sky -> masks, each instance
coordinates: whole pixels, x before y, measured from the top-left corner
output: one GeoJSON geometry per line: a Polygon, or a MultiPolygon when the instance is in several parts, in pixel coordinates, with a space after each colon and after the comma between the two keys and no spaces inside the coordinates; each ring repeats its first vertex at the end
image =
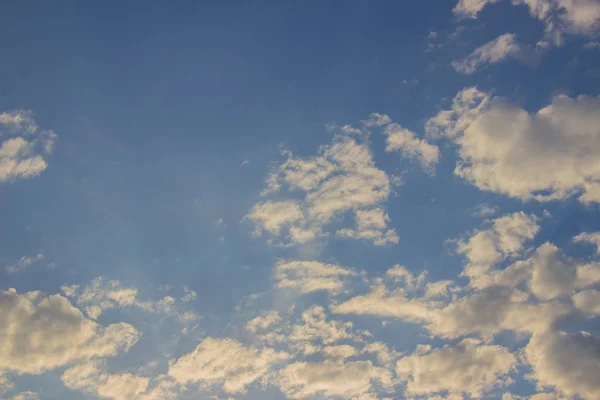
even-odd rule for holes
{"type": "Polygon", "coordinates": [[[8,400],[316,399],[355,400],[578,400],[600,397],[600,0],[251,1],[97,2],[24,0],[0,3],[0,398],[8,400]]]}

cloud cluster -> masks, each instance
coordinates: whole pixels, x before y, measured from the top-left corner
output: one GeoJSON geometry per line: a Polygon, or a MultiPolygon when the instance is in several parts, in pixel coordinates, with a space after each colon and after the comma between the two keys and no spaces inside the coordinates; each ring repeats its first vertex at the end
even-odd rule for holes
{"type": "MultiPolygon", "coordinates": [[[[396,365],[397,375],[406,381],[406,393],[417,396],[440,394],[468,395],[476,399],[512,382],[511,375],[522,361],[504,347],[491,344],[498,333],[508,330],[530,339],[523,349],[524,360],[533,370],[532,378],[543,391],[554,390],[567,396],[598,397],[600,386],[589,371],[595,371],[600,364],[599,338],[588,332],[566,333],[560,329],[558,323],[565,318],[592,317],[600,314],[600,293],[596,289],[600,284],[600,262],[577,260],[567,256],[556,246],[546,242],[533,249],[524,249],[525,244],[538,232],[536,219],[523,213],[515,213],[492,220],[490,229],[479,231],[460,243],[458,249],[468,260],[463,273],[470,280],[468,286],[462,288],[455,286],[442,297],[426,296],[429,285],[403,268],[393,267],[387,275],[403,277],[393,282],[377,279],[369,293],[353,297],[335,306],[332,312],[340,314],[374,315],[399,318],[422,326],[433,336],[445,339],[463,339],[458,344],[445,346],[435,350],[428,346],[418,348],[413,354],[400,359],[396,365]],[[498,266],[509,259],[514,261],[504,268],[498,266]]],[[[593,233],[581,238],[594,238],[593,233]]]]}
{"type": "Polygon", "coordinates": [[[481,189],[505,194],[523,200],[536,199],[542,201],[567,198],[576,194],[582,203],[600,202],[600,160],[597,156],[600,152],[600,98],[585,96],[573,98],[563,95],[554,96],[551,104],[533,113],[489,95],[475,88],[465,88],[454,97],[451,109],[442,111],[427,122],[426,131],[431,137],[444,136],[457,145],[459,158],[455,173],[481,189]]]}
{"type": "MultiPolygon", "coordinates": [[[[388,228],[389,218],[381,206],[391,194],[391,184],[389,176],[375,165],[367,137],[368,130],[346,126],[330,128],[338,131],[330,145],[321,146],[316,156],[303,158],[293,156],[290,152],[286,152],[288,159],[269,175],[263,195],[270,196],[280,193],[285,186],[292,198],[261,201],[254,205],[247,217],[257,225],[256,234],[267,233],[276,238],[283,238],[287,244],[305,243],[327,235],[323,231],[324,227],[349,213],[354,215],[356,227],[340,229],[337,233],[337,237],[370,240],[376,245],[395,244],[400,240],[394,229],[388,228]]],[[[362,121],[364,127],[382,127],[387,141],[386,151],[399,151],[405,158],[418,161],[427,171],[432,172],[439,159],[439,148],[416,137],[414,133],[392,122],[388,115],[373,113],[368,120],[362,121]]]]}
{"type": "Polygon", "coordinates": [[[15,110],[0,113],[0,137],[5,137],[0,146],[0,182],[12,181],[29,178],[39,175],[47,166],[46,157],[51,153],[57,136],[53,131],[40,129],[29,110],[15,110]]]}
{"type": "MultiPolygon", "coordinates": [[[[544,40],[540,42],[538,46],[563,45],[564,35],[571,35],[594,36],[600,30],[600,4],[595,0],[511,0],[512,4],[516,6],[523,5],[527,7],[530,15],[543,22],[545,29],[545,35],[544,40]]],[[[453,11],[456,16],[463,18],[476,18],[480,11],[484,9],[487,5],[496,3],[501,0],[459,0],[453,11]]]]}
{"type": "MultiPolygon", "coordinates": [[[[306,158],[298,158],[288,153],[288,159],[271,174],[265,194],[270,195],[279,192],[284,184],[293,193],[303,194],[302,200],[269,200],[257,203],[249,212],[248,218],[256,224],[258,234],[264,231],[275,237],[284,237],[288,243],[303,243],[311,241],[322,235],[322,227],[332,222],[333,218],[351,212],[370,210],[377,208],[388,198],[391,188],[390,180],[386,173],[375,166],[370,148],[366,142],[342,134],[335,136],[332,145],[322,146],[317,156],[306,158]]],[[[383,230],[377,243],[386,244],[386,234],[383,230]]],[[[388,237],[398,241],[392,230],[388,237]]]]}
{"type": "Polygon", "coordinates": [[[355,275],[355,272],[340,266],[331,264],[327,264],[316,261],[279,261],[275,268],[275,276],[278,288],[287,288],[295,290],[301,293],[308,293],[322,290],[334,293],[339,292],[344,287],[344,278],[355,275]]]}
{"type": "Polygon", "coordinates": [[[206,338],[191,352],[184,355],[169,365],[168,375],[180,384],[201,383],[208,385],[219,385],[226,393],[242,393],[246,391],[246,387],[266,375],[271,367],[288,359],[289,355],[284,352],[278,352],[271,349],[261,349],[245,346],[241,343],[233,339],[224,339],[206,338]]]}
{"type": "Polygon", "coordinates": [[[475,339],[464,339],[457,344],[434,350],[428,348],[422,351],[400,359],[396,365],[396,372],[406,383],[406,394],[413,395],[428,395],[445,392],[458,395],[467,394],[473,398],[479,398],[494,388],[504,386],[512,382],[507,374],[514,370],[517,364],[517,358],[503,347],[494,345],[486,345],[475,339]]]}
{"type": "Polygon", "coordinates": [[[113,356],[127,351],[139,340],[140,334],[132,325],[120,323],[102,326],[87,318],[64,297],[60,295],[46,295],[40,292],[30,292],[19,294],[14,290],[0,291],[0,373],[7,372],[38,374],[79,360],[113,356]]]}

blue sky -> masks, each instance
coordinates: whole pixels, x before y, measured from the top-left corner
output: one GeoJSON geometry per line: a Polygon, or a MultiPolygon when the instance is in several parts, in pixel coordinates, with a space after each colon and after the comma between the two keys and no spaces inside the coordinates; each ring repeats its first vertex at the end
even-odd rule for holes
{"type": "Polygon", "coordinates": [[[600,68],[600,4],[597,0],[431,1],[409,3],[384,1],[280,2],[131,2],[127,4],[23,1],[2,4],[0,14],[0,184],[0,338],[0,397],[10,399],[405,399],[592,399],[600,397],[594,368],[600,369],[600,249],[600,68]]]}

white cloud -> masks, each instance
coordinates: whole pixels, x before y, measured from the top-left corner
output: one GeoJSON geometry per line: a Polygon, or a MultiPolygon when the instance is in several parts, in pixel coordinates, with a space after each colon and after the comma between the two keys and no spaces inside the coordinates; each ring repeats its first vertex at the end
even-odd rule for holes
{"type": "Polygon", "coordinates": [[[0,144],[0,182],[12,181],[36,176],[46,169],[47,163],[44,157],[51,153],[56,136],[53,131],[40,130],[30,111],[26,110],[17,110],[0,113],[0,136],[10,136],[0,144]]]}
{"type": "Polygon", "coordinates": [[[541,334],[534,335],[525,349],[525,354],[528,362],[532,365],[535,379],[541,387],[554,388],[568,396],[579,395],[587,399],[593,399],[600,398],[600,383],[597,373],[600,367],[600,338],[584,332],[572,334],[562,333],[546,332],[541,334]]]}
{"type": "Polygon", "coordinates": [[[391,118],[387,115],[375,112],[370,114],[370,116],[367,120],[361,121],[365,126],[370,127],[378,127],[387,125],[391,123],[392,122],[391,118]]]}
{"type": "Polygon", "coordinates": [[[392,375],[387,369],[373,366],[372,361],[357,361],[344,363],[339,361],[327,360],[323,362],[298,362],[290,364],[281,370],[277,379],[277,384],[281,390],[290,399],[301,399],[316,396],[321,396],[327,398],[333,398],[338,397],[346,399],[351,399],[357,396],[366,395],[373,389],[373,384],[378,383],[385,388],[392,385],[392,375]]]}
{"type": "Polygon", "coordinates": [[[332,308],[333,313],[343,314],[376,315],[386,317],[390,317],[403,318],[411,321],[418,322],[426,321],[432,318],[433,313],[428,304],[417,299],[411,299],[407,298],[402,290],[398,290],[390,294],[383,286],[377,286],[371,290],[369,294],[356,296],[332,308]]]}
{"type": "MultiPolygon", "coordinates": [[[[594,36],[600,28],[600,3],[596,0],[511,0],[512,5],[526,5],[531,16],[543,22],[545,27],[545,35],[544,40],[540,42],[538,46],[563,45],[564,34],[590,36],[594,36]]],[[[455,15],[465,18],[476,18],[479,12],[489,4],[495,4],[500,0],[459,0],[453,11],[455,15]]]]}
{"type": "Polygon", "coordinates": [[[10,265],[6,267],[7,272],[13,273],[25,270],[35,263],[39,262],[39,261],[43,260],[44,256],[42,253],[38,253],[38,254],[32,257],[26,256],[21,257],[15,264],[10,265]]]}
{"type": "Polygon", "coordinates": [[[361,341],[361,332],[353,332],[353,326],[352,322],[345,322],[334,320],[328,320],[324,308],[319,306],[312,306],[302,313],[302,324],[294,324],[290,332],[286,337],[296,346],[301,345],[306,342],[321,343],[329,345],[342,340],[346,340],[361,341]]]}
{"type": "Polygon", "coordinates": [[[414,354],[398,360],[396,367],[396,372],[401,379],[407,381],[406,393],[412,395],[428,395],[443,392],[459,395],[464,393],[469,395],[473,398],[479,398],[492,389],[502,387],[511,382],[507,374],[514,370],[518,360],[506,349],[500,346],[486,345],[474,339],[466,339],[453,346],[448,346],[422,354],[414,354]]]}
{"type": "MultiPolygon", "coordinates": [[[[149,312],[171,315],[177,318],[181,321],[189,320],[198,318],[193,312],[180,313],[176,307],[177,300],[171,296],[166,296],[157,301],[147,300],[140,300],[138,296],[138,290],[135,288],[124,286],[121,282],[114,280],[107,281],[104,277],[100,277],[93,280],[91,284],[82,288],[78,285],[66,286],[62,286],[61,289],[66,296],[72,298],[78,306],[83,307],[89,318],[96,319],[106,310],[115,308],[134,307],[149,312]]],[[[181,303],[187,303],[194,299],[197,295],[186,286],[184,288],[184,296],[180,299],[181,303]]]]}
{"type": "MultiPolygon", "coordinates": [[[[326,235],[322,229],[336,218],[363,211],[381,208],[381,204],[389,197],[391,190],[390,180],[386,173],[375,166],[369,145],[365,137],[352,138],[345,133],[335,135],[331,144],[320,147],[317,155],[305,158],[294,157],[290,152],[284,152],[288,159],[267,177],[268,188],[262,192],[263,196],[285,196],[281,194],[283,188],[289,189],[291,199],[268,200],[257,203],[246,217],[257,225],[256,234],[268,233],[271,237],[279,239],[286,245],[309,242],[326,235]]],[[[392,230],[383,230],[380,235],[376,235],[371,239],[381,243],[395,240],[392,230]]],[[[364,238],[364,236],[349,234],[342,237],[351,238],[364,238]]]]}
{"type": "Polygon", "coordinates": [[[515,34],[505,33],[483,45],[476,49],[464,59],[454,61],[452,64],[456,71],[465,74],[471,74],[485,65],[490,64],[497,64],[509,58],[513,58],[525,63],[532,64],[537,60],[537,55],[530,49],[525,48],[517,42],[515,34]]]}
{"type": "Polygon", "coordinates": [[[340,237],[371,240],[375,246],[380,246],[391,244],[398,244],[399,238],[394,228],[386,228],[390,219],[383,209],[378,208],[370,210],[357,210],[355,215],[356,225],[355,229],[344,228],[337,231],[336,235],[340,237]]]}
{"type": "Polygon", "coordinates": [[[596,254],[600,256],[600,232],[595,232],[591,233],[582,233],[578,235],[573,238],[573,241],[579,243],[587,243],[592,244],[597,247],[596,248],[596,254]]]}
{"type": "Polygon", "coordinates": [[[600,292],[596,290],[590,289],[579,292],[572,296],[572,300],[576,308],[580,311],[587,316],[596,316],[600,315],[600,292]]]}
{"type": "Polygon", "coordinates": [[[460,158],[454,173],[464,178],[482,190],[497,192],[523,200],[536,199],[542,201],[567,198],[577,193],[583,193],[580,201],[595,201],[594,196],[586,192],[600,181],[600,158],[596,157],[600,150],[600,98],[584,96],[573,98],[562,95],[554,97],[551,104],[532,114],[520,108],[495,99],[491,103],[488,95],[474,88],[467,88],[458,93],[453,102],[452,110],[444,110],[427,122],[426,129],[431,136],[444,135],[458,145],[460,158]]]}
{"type": "Polygon", "coordinates": [[[386,152],[396,151],[400,151],[403,157],[419,161],[423,168],[432,173],[439,160],[439,150],[437,146],[430,144],[426,141],[416,137],[414,133],[398,124],[394,123],[386,127],[382,132],[387,136],[386,141],[386,152]]]}
{"type": "Polygon", "coordinates": [[[195,382],[207,385],[220,385],[226,393],[242,393],[246,391],[246,387],[266,375],[273,366],[288,359],[289,355],[284,352],[277,352],[270,348],[260,349],[245,346],[236,340],[227,338],[223,339],[206,338],[191,352],[182,356],[177,360],[170,363],[168,375],[181,384],[186,384],[195,382]]]}
{"type": "Polygon", "coordinates": [[[256,222],[260,228],[275,235],[279,235],[283,227],[300,222],[304,220],[303,212],[299,204],[294,201],[281,201],[277,202],[268,202],[256,203],[248,215],[248,218],[256,222]]]}
{"type": "Polygon", "coordinates": [[[458,242],[458,252],[464,254],[469,261],[462,274],[469,277],[473,286],[478,286],[478,280],[489,271],[497,263],[508,257],[518,255],[527,241],[533,239],[539,230],[536,217],[522,212],[518,212],[494,219],[490,228],[478,232],[466,240],[458,242]]]}
{"type": "Polygon", "coordinates": [[[454,8],[453,12],[456,16],[464,18],[476,18],[477,14],[488,4],[493,4],[500,0],[460,0],[454,8]]]}
{"type": "Polygon", "coordinates": [[[13,290],[0,292],[0,373],[10,371],[21,373],[38,374],[83,359],[112,356],[126,351],[139,340],[141,334],[130,325],[123,323],[112,324],[104,327],[88,319],[64,297],[60,295],[46,295],[40,292],[31,292],[20,294],[13,290]]]}
{"type": "Polygon", "coordinates": [[[494,286],[515,287],[524,281],[530,293],[543,301],[569,296],[575,291],[583,289],[600,282],[600,263],[583,263],[563,255],[560,249],[554,245],[546,242],[539,246],[528,259],[519,261],[502,270],[493,271],[485,275],[480,276],[475,285],[479,288],[494,286]]]}
{"type": "Polygon", "coordinates": [[[286,346],[289,352],[295,355],[334,352],[335,344],[341,341],[361,343],[369,333],[361,330],[354,330],[352,322],[329,319],[324,307],[313,305],[302,312],[301,316],[295,323],[291,323],[289,319],[284,319],[276,312],[268,312],[249,321],[246,325],[246,329],[256,335],[259,340],[271,346],[286,346]]]}
{"type": "Polygon", "coordinates": [[[145,392],[148,387],[150,379],[146,377],[137,376],[130,373],[116,374],[112,374],[106,373],[104,364],[100,361],[86,361],[70,368],[65,371],[61,378],[65,386],[71,389],[83,391],[95,394],[103,398],[107,398],[117,400],[124,400],[139,399],[141,394],[145,392]]]}
{"type": "Polygon", "coordinates": [[[287,288],[299,291],[301,293],[308,293],[321,290],[336,293],[342,290],[344,286],[344,278],[356,275],[353,271],[334,264],[327,264],[316,261],[279,261],[275,268],[275,276],[278,288],[287,288]]]}
{"type": "Polygon", "coordinates": [[[490,217],[496,215],[499,211],[499,207],[495,205],[491,205],[483,203],[484,204],[478,204],[475,208],[471,215],[473,216],[486,217],[490,217]]]}
{"type": "Polygon", "coordinates": [[[349,345],[339,345],[335,346],[328,346],[323,349],[323,353],[327,359],[334,360],[344,360],[351,357],[355,356],[359,353],[357,349],[349,345]]]}
{"type": "Polygon", "coordinates": [[[260,332],[264,332],[272,326],[278,323],[282,320],[278,312],[276,311],[271,311],[256,317],[249,321],[246,325],[246,329],[253,333],[260,332]]]}

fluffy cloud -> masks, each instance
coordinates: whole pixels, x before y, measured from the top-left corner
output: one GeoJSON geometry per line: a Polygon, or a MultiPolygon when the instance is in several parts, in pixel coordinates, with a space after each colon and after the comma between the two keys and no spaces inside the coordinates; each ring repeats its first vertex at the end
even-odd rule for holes
{"type": "Polygon", "coordinates": [[[489,4],[497,3],[500,0],[459,0],[459,1],[453,10],[454,14],[460,17],[467,18],[475,18],[482,9],[489,4]]]}
{"type": "Polygon", "coordinates": [[[289,365],[281,370],[277,379],[277,384],[281,390],[288,398],[297,399],[307,398],[313,396],[321,396],[327,398],[338,397],[348,399],[367,394],[372,390],[375,382],[384,387],[389,387],[392,383],[392,375],[387,369],[375,366],[369,361],[357,361],[344,363],[340,361],[327,360],[323,362],[297,362],[289,365]]]}
{"type": "Polygon", "coordinates": [[[357,210],[355,216],[356,227],[353,229],[344,228],[337,231],[335,235],[342,237],[371,240],[375,246],[390,244],[395,244],[399,242],[399,237],[394,229],[388,229],[387,225],[390,219],[383,209],[378,208],[370,210],[357,210]]]}
{"type": "Polygon", "coordinates": [[[12,181],[36,176],[46,169],[47,163],[44,157],[50,154],[56,137],[54,132],[40,129],[32,116],[31,110],[17,110],[0,113],[0,136],[9,137],[0,144],[0,182],[12,181]]]}
{"type": "Polygon", "coordinates": [[[587,316],[596,316],[600,315],[600,292],[596,290],[591,289],[579,292],[572,296],[572,300],[576,308],[580,311],[587,316]]]}
{"type": "Polygon", "coordinates": [[[578,235],[573,238],[573,241],[579,243],[588,243],[592,244],[597,247],[596,248],[596,254],[600,256],[600,232],[596,232],[592,233],[582,233],[578,235]]]}
{"type": "Polygon", "coordinates": [[[492,102],[488,95],[474,88],[467,88],[458,93],[454,99],[451,109],[442,111],[426,123],[426,130],[430,136],[444,135],[458,145],[460,158],[454,173],[464,178],[480,189],[501,193],[524,200],[536,199],[541,201],[566,198],[580,192],[580,202],[600,202],[592,190],[600,180],[600,159],[596,156],[600,151],[600,98],[584,96],[573,98],[562,95],[554,97],[551,104],[532,114],[518,107],[496,99],[492,102]]]}
{"type": "Polygon", "coordinates": [[[257,223],[260,228],[270,233],[278,235],[283,227],[297,223],[304,220],[304,216],[300,205],[294,201],[281,201],[277,202],[268,202],[256,203],[248,215],[249,218],[257,223]]]}
{"type": "Polygon", "coordinates": [[[141,394],[148,388],[149,380],[147,377],[136,376],[129,373],[117,374],[109,374],[104,371],[105,367],[101,361],[90,361],[81,363],[66,370],[62,376],[62,380],[66,387],[71,389],[84,391],[98,395],[99,397],[117,400],[122,400],[139,399],[141,394]]]}
{"type": "Polygon", "coordinates": [[[516,40],[517,35],[506,33],[479,47],[464,59],[454,61],[452,64],[456,71],[465,74],[471,74],[481,67],[487,64],[497,64],[509,58],[513,58],[525,63],[533,63],[536,59],[534,51],[522,47],[516,40]]]}
{"type": "Polygon", "coordinates": [[[423,297],[409,298],[400,290],[389,293],[382,287],[378,287],[367,294],[354,297],[332,309],[334,313],[344,314],[373,315],[400,318],[415,323],[421,324],[433,335],[444,338],[451,339],[471,334],[477,334],[487,339],[504,330],[513,330],[518,332],[527,333],[548,329],[556,319],[569,313],[569,308],[559,303],[538,304],[526,302],[524,297],[510,289],[497,287],[492,287],[458,299],[447,304],[423,297]]]}
{"type": "Polygon", "coordinates": [[[585,332],[570,334],[562,332],[546,332],[542,334],[534,335],[525,349],[525,354],[528,362],[532,365],[535,378],[540,386],[554,388],[569,396],[579,395],[587,399],[600,398],[600,384],[597,373],[600,368],[600,338],[585,332]]]}
{"type": "Polygon", "coordinates": [[[247,347],[233,339],[222,339],[206,338],[191,352],[182,356],[177,360],[170,363],[168,375],[181,384],[186,384],[196,382],[208,385],[220,385],[227,393],[245,393],[246,387],[267,374],[273,366],[288,359],[289,355],[284,352],[277,352],[271,349],[258,349],[254,347],[247,347]]]}
{"type": "Polygon", "coordinates": [[[348,340],[361,341],[361,332],[353,332],[353,326],[352,322],[344,322],[328,319],[324,308],[319,306],[313,306],[303,312],[302,317],[302,324],[293,325],[290,334],[287,336],[289,340],[297,345],[310,342],[322,343],[328,345],[332,344],[341,340],[348,340]]]}
{"type": "Polygon", "coordinates": [[[107,367],[104,360],[93,360],[80,363],[66,370],[61,377],[63,384],[70,389],[86,392],[104,398],[115,400],[166,400],[176,398],[180,387],[173,379],[165,375],[159,375],[152,378],[128,373],[115,374],[107,372],[107,367]]]}
{"type": "Polygon", "coordinates": [[[301,293],[308,293],[323,290],[335,293],[343,289],[344,283],[344,278],[356,275],[353,271],[334,264],[327,264],[316,261],[279,261],[275,268],[275,276],[278,288],[287,288],[299,291],[301,293]]]}
{"type": "MultiPolygon", "coordinates": [[[[290,196],[296,197],[300,194],[300,199],[282,199],[262,201],[253,206],[246,218],[257,225],[256,234],[266,233],[274,238],[283,239],[283,245],[305,243],[324,236],[323,228],[335,219],[352,213],[359,219],[358,212],[372,212],[381,208],[381,204],[388,198],[391,191],[390,180],[386,173],[375,166],[369,145],[365,138],[351,138],[349,128],[335,135],[331,145],[321,146],[317,155],[305,158],[294,157],[290,152],[285,152],[287,160],[270,174],[267,180],[268,187],[263,192],[263,196],[274,196],[287,187],[290,196]]],[[[362,233],[349,230],[339,237],[371,239],[378,244],[397,243],[397,236],[394,229],[390,229],[386,227],[377,227],[376,232],[362,233]]],[[[369,126],[377,126],[385,123],[386,119],[383,115],[376,115],[366,122],[369,126]]]]}
{"type": "Polygon", "coordinates": [[[514,370],[517,363],[517,358],[503,347],[491,345],[484,345],[473,339],[465,339],[454,346],[448,346],[422,354],[416,353],[398,360],[396,367],[396,372],[400,378],[407,382],[406,393],[410,395],[425,395],[443,392],[451,394],[467,394],[474,398],[479,398],[492,389],[497,387],[501,387],[510,382],[507,374],[514,370]]]}
{"type": "Polygon", "coordinates": [[[13,290],[0,292],[0,372],[10,372],[37,374],[83,359],[112,356],[126,351],[139,340],[141,334],[130,325],[124,323],[112,324],[104,327],[88,319],[64,297],[57,295],[46,295],[40,292],[31,292],[20,294],[13,290]]]}
{"type": "MultiPolygon", "coordinates": [[[[545,39],[538,44],[542,46],[555,45],[562,45],[564,34],[594,36],[600,27],[600,4],[595,0],[512,0],[512,5],[526,5],[531,16],[543,22],[545,27],[545,39]]],[[[459,0],[453,11],[455,15],[465,18],[476,18],[479,12],[489,4],[495,3],[500,0],[459,0]]]]}
{"type": "Polygon", "coordinates": [[[439,160],[439,149],[435,146],[422,139],[417,138],[414,133],[398,124],[394,123],[386,127],[382,132],[387,136],[386,141],[386,152],[399,151],[406,159],[413,159],[419,162],[428,172],[433,172],[435,166],[439,160]]]}
{"type": "Polygon", "coordinates": [[[533,239],[539,230],[536,217],[519,212],[497,218],[492,222],[492,226],[488,229],[479,231],[469,238],[458,243],[458,252],[464,254],[469,261],[462,274],[468,276],[475,287],[479,285],[478,280],[489,271],[492,266],[508,257],[516,255],[521,251],[526,241],[533,239]]]}
{"type": "Polygon", "coordinates": [[[525,260],[518,261],[503,270],[496,270],[479,277],[476,286],[481,288],[500,285],[509,288],[515,287],[521,283],[525,283],[529,293],[542,300],[551,300],[568,296],[574,292],[583,289],[600,282],[600,263],[584,263],[565,256],[560,249],[550,243],[544,243],[536,249],[532,256],[525,260]]]}

